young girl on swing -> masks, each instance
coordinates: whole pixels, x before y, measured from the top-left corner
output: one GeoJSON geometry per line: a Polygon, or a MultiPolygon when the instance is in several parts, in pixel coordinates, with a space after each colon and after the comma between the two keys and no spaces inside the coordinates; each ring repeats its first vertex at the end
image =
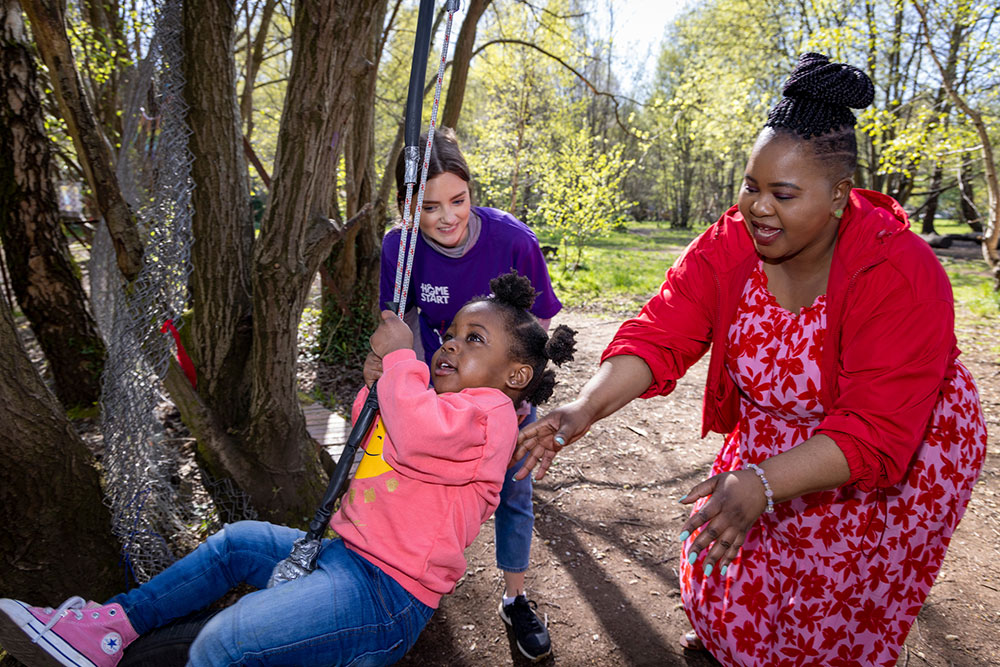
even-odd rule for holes
{"type": "MultiPolygon", "coordinates": [[[[437,349],[457,310],[467,299],[486,290],[491,279],[512,269],[529,278],[538,296],[531,310],[546,329],[551,318],[562,308],[552,289],[547,266],[537,239],[529,227],[506,212],[491,208],[470,206],[470,171],[450,128],[439,128],[433,138],[411,279],[404,318],[414,331],[417,354],[429,360],[437,349]]],[[[496,563],[503,574],[505,588],[500,605],[500,616],[512,628],[519,650],[531,660],[541,659],[551,651],[548,631],[535,614],[525,592],[525,579],[529,564],[533,523],[532,480],[513,480],[515,470],[505,478],[495,516],[496,563]]],[[[392,301],[401,231],[398,227],[386,233],[382,249],[380,302],[392,301]]],[[[397,201],[401,216],[405,200],[405,161],[402,155],[396,165],[397,201]]],[[[535,411],[527,405],[519,406],[522,428],[535,420],[535,411]]],[[[427,141],[424,135],[420,144],[423,151],[427,141]]]]}
{"type": "MultiPolygon", "coordinates": [[[[366,385],[379,379],[380,419],[373,425],[362,462],[330,525],[339,537],[323,541],[314,573],[265,589],[274,566],[287,556],[302,531],[267,523],[246,521],[229,525],[152,580],[101,605],[74,597],[56,609],[33,607],[16,600],[0,599],[0,645],[28,665],[117,665],[125,646],[142,634],[210,604],[242,581],[258,588],[212,618],[199,633],[189,652],[189,665],[383,665],[398,661],[415,642],[443,595],[451,592],[467,566],[463,553],[497,505],[499,492],[517,435],[516,403],[547,401],[554,385],[554,371],[545,369],[549,359],[559,364],[573,357],[573,331],[559,326],[550,338],[529,311],[535,293],[527,278],[511,273],[490,282],[494,295],[473,299],[457,312],[429,366],[414,356],[411,330],[390,311],[382,312],[382,322],[371,338],[372,353],[365,369],[366,385]]],[[[362,387],[354,406],[355,420],[369,390],[362,387]]]]}

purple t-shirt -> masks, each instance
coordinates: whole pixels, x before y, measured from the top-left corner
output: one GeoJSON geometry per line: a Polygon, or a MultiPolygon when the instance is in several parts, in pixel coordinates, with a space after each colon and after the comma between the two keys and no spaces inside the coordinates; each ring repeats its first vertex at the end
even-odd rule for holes
{"type": "MultiPolygon", "coordinates": [[[[445,257],[429,246],[419,233],[408,292],[406,311],[418,306],[421,339],[427,364],[441,344],[441,335],[446,331],[454,316],[470,299],[490,293],[489,281],[513,269],[528,277],[538,294],[530,311],[537,317],[544,320],[553,317],[562,307],[552,288],[546,264],[536,237],[529,227],[506,212],[491,208],[472,207],[482,222],[482,230],[476,244],[460,258],[445,257]]],[[[401,229],[395,228],[385,234],[382,246],[380,290],[380,308],[393,299],[401,229]]]]}

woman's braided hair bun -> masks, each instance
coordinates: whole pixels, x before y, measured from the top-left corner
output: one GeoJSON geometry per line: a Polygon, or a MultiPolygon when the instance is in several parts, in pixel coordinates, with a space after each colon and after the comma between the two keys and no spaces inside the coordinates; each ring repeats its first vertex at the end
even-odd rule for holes
{"type": "Polygon", "coordinates": [[[770,112],[765,127],[786,127],[807,139],[844,127],[854,128],[856,119],[850,108],[866,108],[874,99],[874,86],[870,78],[861,70],[849,64],[831,63],[827,56],[816,53],[806,53],[800,56],[797,65],[783,86],[783,98],[770,112]]]}

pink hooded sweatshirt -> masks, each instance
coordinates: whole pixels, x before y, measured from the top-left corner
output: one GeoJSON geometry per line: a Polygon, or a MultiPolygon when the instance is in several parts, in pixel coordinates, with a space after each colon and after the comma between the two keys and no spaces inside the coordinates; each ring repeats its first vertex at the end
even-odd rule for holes
{"type": "MultiPolygon", "coordinates": [[[[502,392],[492,388],[470,388],[457,393],[437,394],[429,385],[429,366],[417,360],[412,350],[397,350],[383,358],[383,374],[378,383],[380,413],[366,445],[364,457],[330,525],[348,547],[381,569],[423,603],[436,609],[442,595],[451,593],[466,569],[465,551],[498,505],[501,486],[517,439],[518,423],[512,400],[502,392]]],[[[356,419],[369,390],[363,387],[354,402],[352,420],[356,419]]]]}

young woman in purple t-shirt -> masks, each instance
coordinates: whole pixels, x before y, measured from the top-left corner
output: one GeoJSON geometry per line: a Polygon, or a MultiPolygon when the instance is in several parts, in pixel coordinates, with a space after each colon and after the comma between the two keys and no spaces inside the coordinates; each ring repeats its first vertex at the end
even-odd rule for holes
{"type": "MultiPolygon", "coordinates": [[[[470,171],[451,130],[440,128],[434,135],[404,319],[413,330],[416,353],[428,360],[441,345],[441,337],[462,305],[470,299],[490,292],[490,280],[513,269],[529,278],[538,295],[530,311],[546,326],[562,306],[552,289],[547,267],[538,240],[529,227],[508,213],[492,208],[470,206],[470,171]]],[[[548,632],[533,611],[535,604],[525,596],[525,575],[529,565],[533,523],[532,480],[513,481],[513,470],[506,476],[495,517],[496,558],[498,567],[503,573],[505,588],[500,606],[500,617],[513,628],[519,650],[532,660],[546,656],[551,650],[548,632]]],[[[380,303],[393,300],[401,229],[397,226],[386,234],[382,245],[380,303]]],[[[401,155],[396,167],[398,206],[401,214],[405,199],[404,162],[401,155]]],[[[535,420],[534,409],[523,408],[521,427],[535,420]]]]}

